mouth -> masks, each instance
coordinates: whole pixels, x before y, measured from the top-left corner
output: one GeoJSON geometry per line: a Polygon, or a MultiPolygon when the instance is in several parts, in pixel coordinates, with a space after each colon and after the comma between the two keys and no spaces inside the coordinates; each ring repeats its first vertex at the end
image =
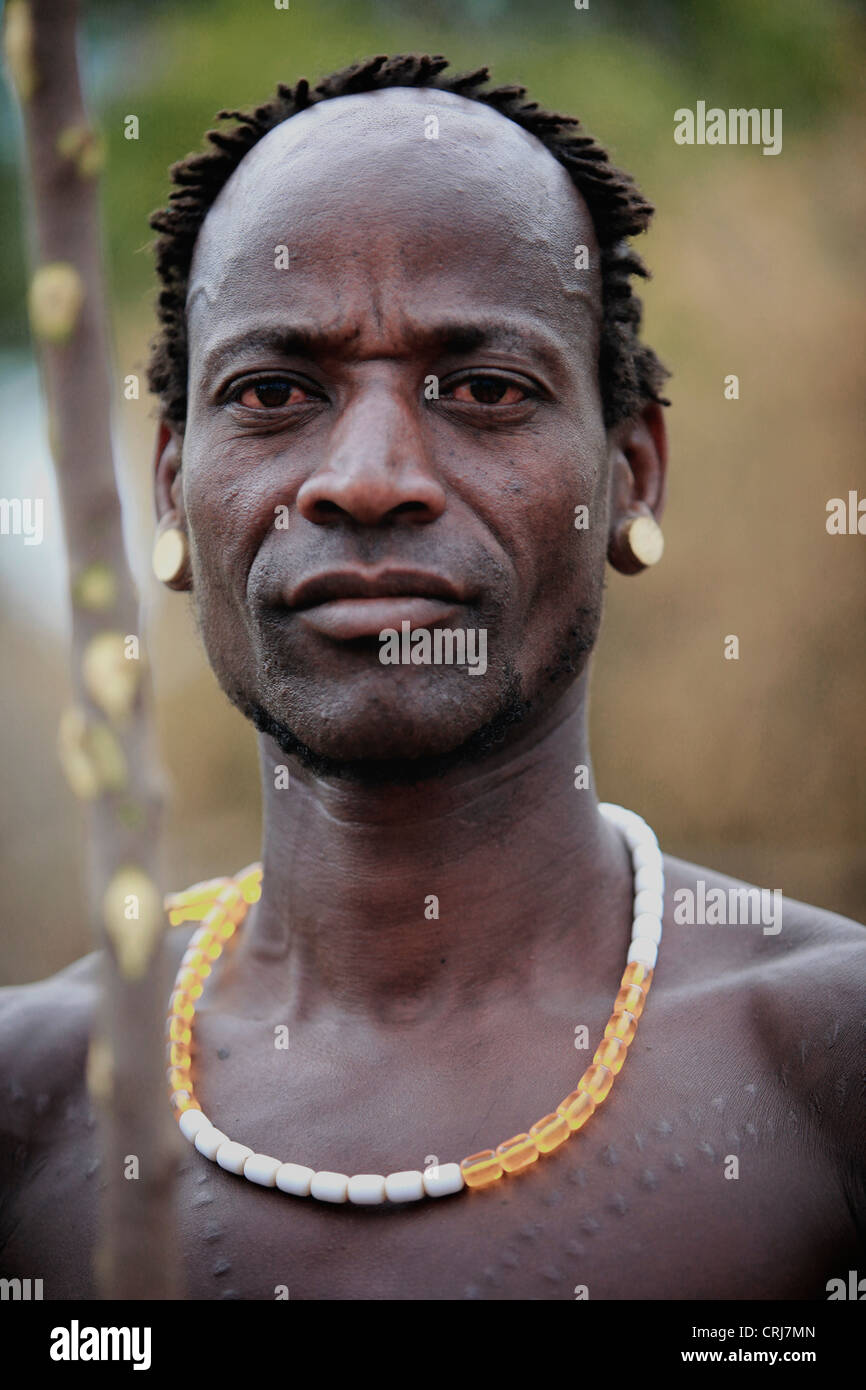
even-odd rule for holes
{"type": "Polygon", "coordinates": [[[305,581],[288,595],[289,605],[304,626],[334,640],[345,641],[366,637],[374,637],[387,628],[401,630],[401,623],[408,621],[412,628],[428,628],[450,622],[465,604],[466,595],[458,586],[440,575],[404,570],[392,570],[372,574],[357,570],[321,574],[305,581]]]}

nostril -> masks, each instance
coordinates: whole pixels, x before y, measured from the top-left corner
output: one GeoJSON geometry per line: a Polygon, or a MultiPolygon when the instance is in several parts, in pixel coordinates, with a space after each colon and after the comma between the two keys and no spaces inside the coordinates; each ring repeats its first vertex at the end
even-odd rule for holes
{"type": "Polygon", "coordinates": [[[390,509],[388,515],[392,517],[409,512],[417,512],[428,513],[429,509],[426,503],[419,501],[409,501],[401,503],[390,509]]]}

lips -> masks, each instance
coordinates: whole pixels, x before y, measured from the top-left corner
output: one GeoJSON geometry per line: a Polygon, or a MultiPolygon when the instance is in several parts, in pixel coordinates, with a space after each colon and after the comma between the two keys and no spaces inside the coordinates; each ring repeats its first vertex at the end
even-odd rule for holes
{"type": "Polygon", "coordinates": [[[356,570],[333,571],[310,577],[290,592],[287,603],[305,626],[335,640],[347,640],[378,635],[384,628],[400,630],[403,622],[408,621],[413,629],[441,625],[453,619],[466,600],[465,590],[443,576],[428,572],[394,569],[372,573],[356,570]]]}

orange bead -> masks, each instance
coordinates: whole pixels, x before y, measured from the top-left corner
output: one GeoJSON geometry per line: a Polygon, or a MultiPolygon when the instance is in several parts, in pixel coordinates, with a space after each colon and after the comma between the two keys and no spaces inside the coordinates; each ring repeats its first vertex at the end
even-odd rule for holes
{"type": "Polygon", "coordinates": [[[170,1103],[175,1113],[176,1118],[179,1118],[180,1114],[189,1109],[194,1109],[199,1110],[202,1108],[189,1091],[181,1090],[173,1093],[170,1098],[170,1103]]]}
{"type": "Polygon", "coordinates": [[[171,1067],[186,1071],[191,1067],[191,1055],[188,1047],[178,1043],[170,1042],[168,1046],[168,1060],[171,1067]]]}
{"type": "Polygon", "coordinates": [[[180,989],[173,991],[170,1000],[170,1015],[176,1015],[189,1023],[193,1019],[195,1012],[194,1005],[186,992],[180,989]]]}
{"type": "Polygon", "coordinates": [[[571,1131],[566,1121],[558,1113],[552,1112],[530,1126],[529,1134],[541,1153],[549,1153],[559,1147],[570,1135],[571,1131]]]}
{"type": "Polygon", "coordinates": [[[191,1041],[191,1030],[187,1022],[181,1018],[173,1015],[168,1020],[168,1037],[171,1041],[188,1046],[191,1041]]]}
{"type": "Polygon", "coordinates": [[[586,1091],[592,1098],[597,1106],[607,1097],[613,1083],[614,1077],[613,1073],[606,1065],[593,1064],[584,1074],[578,1084],[578,1090],[586,1091]]]}
{"type": "Polygon", "coordinates": [[[571,1132],[578,1131],[595,1110],[595,1101],[586,1091],[574,1090],[557,1107],[557,1112],[567,1123],[571,1132]]]}
{"type": "Polygon", "coordinates": [[[615,1076],[621,1070],[627,1055],[627,1045],[620,1039],[616,1037],[605,1037],[595,1052],[593,1059],[593,1065],[609,1069],[615,1076]]]}
{"type": "Polygon", "coordinates": [[[539,1151],[535,1143],[529,1138],[528,1134],[519,1134],[499,1144],[496,1150],[496,1154],[506,1172],[516,1172],[538,1160],[539,1151]]]}
{"type": "Polygon", "coordinates": [[[192,1001],[200,998],[203,992],[203,988],[201,980],[197,973],[189,967],[185,967],[177,976],[177,986],[186,993],[192,1001]]]}
{"type": "Polygon", "coordinates": [[[645,1005],[646,997],[643,989],[636,985],[630,985],[620,989],[616,997],[612,1013],[630,1012],[635,1018],[639,1019],[645,1005]]]}
{"type": "Polygon", "coordinates": [[[626,987],[630,985],[636,985],[643,989],[645,994],[649,989],[653,976],[653,969],[637,961],[632,961],[626,967],[621,980],[621,986],[626,987]]]}
{"type": "Polygon", "coordinates": [[[466,1186],[479,1188],[490,1185],[502,1176],[503,1172],[502,1164],[493,1150],[486,1150],[467,1157],[462,1160],[460,1166],[466,1186]]]}
{"type": "Polygon", "coordinates": [[[637,1025],[637,1018],[631,1012],[624,1010],[612,1015],[606,1026],[604,1034],[605,1039],[620,1039],[627,1047],[635,1036],[637,1025]]]}

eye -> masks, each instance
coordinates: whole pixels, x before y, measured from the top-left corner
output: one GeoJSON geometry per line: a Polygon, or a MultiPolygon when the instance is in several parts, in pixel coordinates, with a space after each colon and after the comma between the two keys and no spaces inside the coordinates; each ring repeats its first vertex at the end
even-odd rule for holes
{"type": "Polygon", "coordinates": [[[459,383],[450,389],[448,393],[451,399],[465,403],[485,405],[511,405],[520,403],[530,397],[529,389],[499,376],[485,375],[476,375],[459,383]]]}
{"type": "Polygon", "coordinates": [[[241,383],[230,396],[229,400],[251,410],[264,411],[277,409],[290,405],[298,405],[317,398],[298,383],[287,379],[271,378],[251,382],[241,383]]]}

